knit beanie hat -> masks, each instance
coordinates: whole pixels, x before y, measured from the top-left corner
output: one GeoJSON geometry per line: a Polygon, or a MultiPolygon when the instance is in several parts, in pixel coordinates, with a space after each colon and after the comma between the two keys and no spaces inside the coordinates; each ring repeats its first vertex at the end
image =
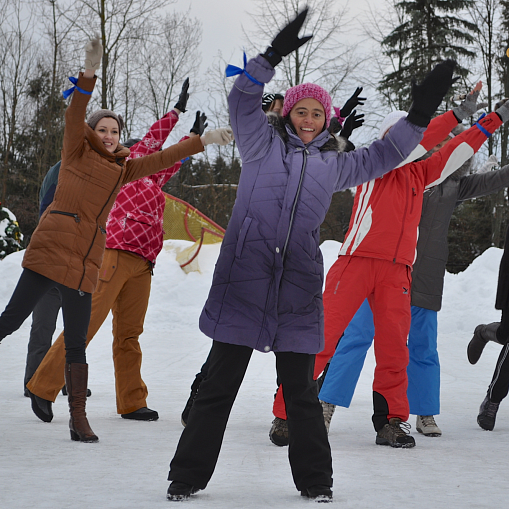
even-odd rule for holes
{"type": "Polygon", "coordinates": [[[325,129],[329,126],[331,117],[332,101],[328,92],[318,85],[309,83],[306,83],[297,85],[287,90],[284,99],[284,103],[282,115],[283,117],[287,116],[295,105],[297,103],[302,99],[311,98],[316,100],[322,104],[326,116],[325,129]]]}
{"type": "Polygon", "coordinates": [[[267,111],[271,105],[275,98],[275,94],[269,93],[267,93],[262,95],[262,107],[263,111],[267,111]]]}
{"type": "Polygon", "coordinates": [[[121,116],[122,115],[118,115],[112,111],[107,109],[101,109],[95,111],[89,115],[87,122],[89,126],[94,130],[96,126],[101,119],[106,117],[115,119],[119,126],[119,131],[123,131],[122,130],[124,126],[124,122],[121,116]]]}
{"type": "Polygon", "coordinates": [[[402,118],[407,117],[407,112],[397,110],[388,114],[381,123],[378,139],[382,139],[389,129],[394,125],[402,118]]]}

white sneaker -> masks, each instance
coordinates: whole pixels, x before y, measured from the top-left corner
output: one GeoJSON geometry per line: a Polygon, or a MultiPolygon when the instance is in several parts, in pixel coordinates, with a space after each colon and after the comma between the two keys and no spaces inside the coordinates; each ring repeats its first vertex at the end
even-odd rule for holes
{"type": "Polygon", "coordinates": [[[429,437],[439,437],[443,434],[440,429],[436,423],[433,415],[423,416],[417,415],[416,420],[416,428],[418,432],[423,434],[429,437]]]}
{"type": "Polygon", "coordinates": [[[336,405],[328,403],[324,401],[320,400],[320,402],[322,406],[325,425],[328,433],[332,417],[334,413],[336,405]]]}

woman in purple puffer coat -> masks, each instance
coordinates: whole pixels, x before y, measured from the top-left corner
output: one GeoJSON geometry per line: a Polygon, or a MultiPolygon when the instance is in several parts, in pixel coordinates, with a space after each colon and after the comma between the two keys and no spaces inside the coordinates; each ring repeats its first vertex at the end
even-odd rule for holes
{"type": "Polygon", "coordinates": [[[333,192],[352,187],[380,176],[401,164],[421,140],[423,131],[443,96],[441,79],[450,83],[450,70],[440,69],[414,90],[414,108],[407,118],[399,121],[384,140],[374,142],[370,147],[346,153],[337,151],[336,143],[327,130],[331,115],[331,98],[325,90],[314,84],[301,84],[286,91],[283,112],[284,128],[279,130],[268,123],[262,108],[263,87],[274,75],[274,68],[281,59],[305,43],[310,37],[299,39],[298,34],[306,15],[306,10],[281,31],[265,54],[249,61],[236,80],[229,97],[230,119],[243,164],[236,201],[216,266],[211,290],[200,319],[200,329],[213,340],[208,375],[201,385],[170,467],[167,498],[180,501],[206,486],[215,468],[229,414],[254,349],[264,352],[275,351],[278,378],[283,385],[288,416],[289,438],[289,459],[295,484],[302,496],[329,502],[332,498],[332,460],[316,385],[312,378],[315,354],[323,348],[323,310],[322,303],[323,263],[319,245],[319,229],[329,206],[333,192]]]}

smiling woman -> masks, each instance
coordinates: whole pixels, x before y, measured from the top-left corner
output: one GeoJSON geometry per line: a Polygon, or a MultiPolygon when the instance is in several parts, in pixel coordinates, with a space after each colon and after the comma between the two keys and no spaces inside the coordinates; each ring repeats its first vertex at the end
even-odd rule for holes
{"type": "Polygon", "coordinates": [[[108,152],[113,153],[117,150],[120,138],[120,134],[123,128],[124,123],[122,117],[107,109],[102,109],[96,111],[90,115],[87,123],[92,128],[103,143],[108,152]]]}
{"type": "MultiPolygon", "coordinates": [[[[97,37],[86,44],[85,51],[85,71],[70,79],[75,86],[64,93],[64,98],[73,96],[66,112],[61,167],[53,200],[42,215],[23,258],[23,273],[6,308],[0,317],[0,341],[18,329],[48,291],[57,288],[61,296],[64,322],[65,364],[65,379],[68,395],[70,417],[69,426],[72,441],[97,442],[98,438],[90,427],[85,413],[88,373],[85,348],[91,313],[91,297],[96,288],[106,241],[106,223],[109,213],[122,186],[170,167],[181,160],[204,150],[204,146],[210,143],[227,144],[231,139],[228,130],[217,130],[196,136],[144,157],[129,159],[130,150],[119,143],[119,135],[123,125],[120,116],[108,110],[95,111],[85,124],[85,112],[94,88],[96,79],[95,72],[100,66],[103,52],[101,41],[97,37]]],[[[35,396],[31,398],[33,411],[40,416],[35,396]]]]}

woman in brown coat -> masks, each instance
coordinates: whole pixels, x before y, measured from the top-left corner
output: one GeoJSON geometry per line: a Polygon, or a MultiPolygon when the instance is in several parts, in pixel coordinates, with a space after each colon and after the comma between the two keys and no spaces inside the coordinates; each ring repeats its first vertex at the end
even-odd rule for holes
{"type": "Polygon", "coordinates": [[[97,38],[86,45],[85,72],[79,75],[71,102],[65,113],[65,128],[60,175],[53,202],[43,214],[26,251],[22,265],[24,269],[8,305],[0,317],[0,341],[20,327],[43,295],[53,287],[57,287],[61,295],[65,334],[66,359],[65,376],[69,402],[71,439],[86,442],[99,441],[87,422],[85,410],[88,369],[85,353],[85,344],[91,309],[91,296],[96,286],[105,246],[106,231],[105,225],[109,212],[122,185],[171,166],[177,161],[204,150],[204,146],[210,143],[227,144],[232,138],[229,129],[221,129],[197,136],[145,157],[124,161],[130,152],[119,143],[121,120],[112,112],[103,109],[90,115],[88,124],[84,123],[86,108],[95,84],[95,70],[99,69],[103,47],[97,38]]]}

